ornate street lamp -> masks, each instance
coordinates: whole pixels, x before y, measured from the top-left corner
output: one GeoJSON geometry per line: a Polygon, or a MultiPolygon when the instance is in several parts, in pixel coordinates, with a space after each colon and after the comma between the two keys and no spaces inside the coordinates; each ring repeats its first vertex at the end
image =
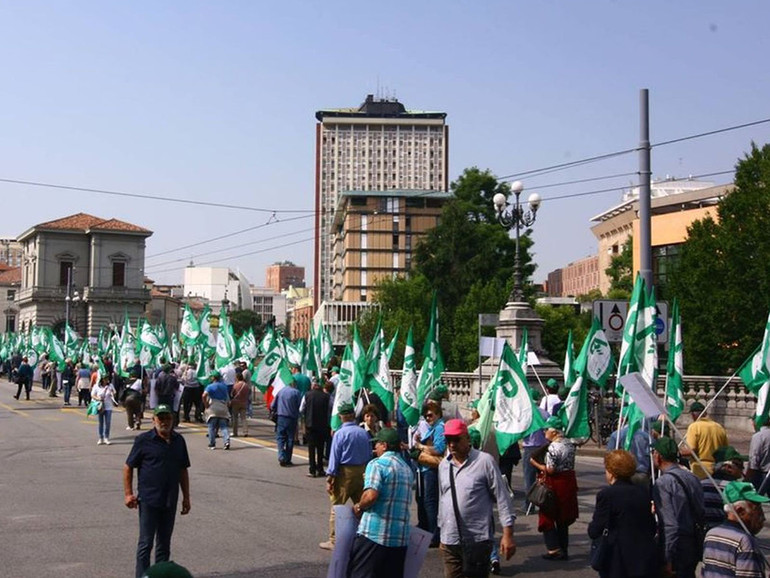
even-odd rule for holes
{"type": "Polygon", "coordinates": [[[520,231],[533,225],[536,219],[536,214],[541,202],[541,196],[534,192],[528,198],[529,210],[525,211],[520,202],[520,195],[524,188],[522,181],[516,181],[511,184],[511,190],[515,196],[515,203],[508,208],[508,200],[504,194],[498,192],[493,198],[498,222],[507,229],[515,228],[516,238],[514,268],[514,286],[508,300],[515,303],[524,302],[522,274],[520,256],[520,231]]]}

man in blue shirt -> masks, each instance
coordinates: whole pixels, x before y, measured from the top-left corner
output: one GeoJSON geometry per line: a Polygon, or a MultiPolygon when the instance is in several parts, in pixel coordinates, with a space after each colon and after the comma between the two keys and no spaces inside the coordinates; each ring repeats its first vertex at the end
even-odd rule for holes
{"type": "Polygon", "coordinates": [[[281,388],[272,400],[271,407],[277,414],[276,431],[276,437],[279,465],[284,468],[293,465],[291,460],[299,415],[299,409],[302,397],[293,382],[281,388]]]}
{"type": "MultiPolygon", "coordinates": [[[[638,429],[634,433],[631,439],[631,443],[628,449],[634,455],[637,465],[635,474],[631,478],[631,482],[635,484],[646,488],[650,488],[651,454],[651,445],[650,434],[642,429],[638,429]]],[[[618,435],[617,429],[611,434],[606,446],[607,451],[613,450],[617,447],[624,450],[629,427],[627,425],[620,429],[619,442],[617,441],[618,435]]]]}
{"type": "Polygon", "coordinates": [[[222,380],[221,374],[215,371],[212,375],[213,381],[205,388],[202,396],[206,411],[209,445],[209,449],[215,449],[215,442],[217,434],[221,429],[224,442],[224,450],[230,450],[229,421],[229,402],[230,398],[227,386],[222,380]]]}
{"type": "Polygon", "coordinates": [[[360,501],[354,505],[354,513],[361,519],[351,553],[347,574],[352,578],[377,577],[388,578],[402,578],[409,536],[411,491],[415,475],[400,454],[400,440],[397,430],[383,427],[374,437],[376,458],[367,465],[364,478],[364,491],[360,501]]]}
{"type": "Polygon", "coordinates": [[[330,528],[329,540],[318,545],[323,549],[333,550],[335,542],[335,524],[334,505],[344,505],[349,499],[356,503],[360,501],[363,491],[365,467],[372,456],[369,434],[355,423],[355,411],[352,403],[343,403],[337,409],[343,425],[333,434],[329,463],[327,469],[327,478],[326,489],[331,501],[330,528]]]}
{"type": "Polygon", "coordinates": [[[141,578],[150,566],[151,551],[156,537],[155,562],[167,561],[170,557],[170,547],[180,487],[182,492],[182,516],[190,511],[190,498],[188,470],[190,462],[184,437],[173,431],[173,409],[167,405],[158,405],[154,411],[154,429],[137,436],[124,466],[123,473],[125,504],[128,508],[138,508],[139,514],[140,532],[136,557],[136,577],[141,578]],[[133,491],[133,469],[138,469],[137,493],[133,491]]]}

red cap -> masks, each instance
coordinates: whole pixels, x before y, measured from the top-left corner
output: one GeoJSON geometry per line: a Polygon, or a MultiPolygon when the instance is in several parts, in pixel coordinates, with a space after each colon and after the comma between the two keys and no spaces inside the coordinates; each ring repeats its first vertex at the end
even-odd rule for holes
{"type": "Polygon", "coordinates": [[[452,419],[445,422],[444,433],[445,436],[459,436],[468,434],[468,428],[466,424],[463,420],[459,419],[452,419]]]}

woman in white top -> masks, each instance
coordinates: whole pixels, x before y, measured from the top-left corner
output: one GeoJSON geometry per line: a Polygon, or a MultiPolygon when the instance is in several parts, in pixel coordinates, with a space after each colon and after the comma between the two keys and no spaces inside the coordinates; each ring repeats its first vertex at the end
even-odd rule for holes
{"type": "Polygon", "coordinates": [[[109,437],[112,411],[115,405],[115,390],[110,381],[109,376],[103,376],[100,383],[95,385],[91,392],[92,398],[102,404],[98,416],[98,433],[99,437],[97,445],[105,444],[110,445],[109,437]]]}

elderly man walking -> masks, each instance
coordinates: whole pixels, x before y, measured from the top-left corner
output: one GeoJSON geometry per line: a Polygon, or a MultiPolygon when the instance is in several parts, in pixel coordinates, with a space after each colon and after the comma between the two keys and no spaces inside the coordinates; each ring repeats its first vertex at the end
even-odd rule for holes
{"type": "Polygon", "coordinates": [[[762,578],[766,577],[764,557],[754,536],[761,530],[765,520],[762,504],[770,502],[770,498],[758,494],[749,482],[731,481],[724,488],[726,521],[709,531],[704,542],[704,549],[702,578],[721,578],[727,576],[737,576],[749,578],[762,578]],[[742,528],[740,521],[748,529],[748,533],[742,528]]]}
{"type": "Polygon", "coordinates": [[[360,500],[354,506],[354,513],[361,519],[352,549],[348,570],[348,578],[402,578],[409,536],[411,491],[415,479],[412,470],[400,454],[400,441],[397,431],[391,428],[384,428],[374,435],[376,458],[367,465],[364,478],[364,491],[360,500]]]}
{"type": "Polygon", "coordinates": [[[662,473],[653,487],[653,500],[658,518],[659,538],[663,548],[664,575],[680,578],[694,578],[696,566],[700,559],[698,538],[696,534],[696,524],[704,523],[704,499],[702,487],[699,480],[689,471],[680,467],[677,463],[677,443],[670,438],[661,437],[654,444],[653,459],[654,465],[662,473]]]}
{"type": "Polygon", "coordinates": [[[444,561],[444,574],[446,578],[463,578],[472,563],[476,567],[473,576],[487,576],[490,568],[490,556],[494,539],[493,504],[497,504],[498,515],[503,532],[500,544],[500,553],[507,561],[516,551],[513,527],[515,516],[507,485],[503,480],[496,463],[490,455],[472,448],[467,426],[462,420],[453,419],[446,422],[444,434],[450,455],[441,461],[439,468],[439,520],[441,545],[444,561]],[[473,551],[464,548],[461,542],[474,541],[473,551]]]}
{"type": "Polygon", "coordinates": [[[279,464],[282,467],[292,466],[293,449],[299,416],[299,411],[302,395],[295,386],[294,381],[280,389],[273,399],[270,407],[277,413],[276,432],[276,440],[279,464]]]}
{"type": "Polygon", "coordinates": [[[356,426],[354,406],[350,403],[342,403],[337,410],[342,421],[342,425],[333,436],[327,473],[326,491],[330,495],[331,507],[329,534],[329,540],[319,544],[320,549],[333,550],[335,543],[335,522],[334,505],[344,505],[349,499],[356,503],[360,501],[363,493],[365,466],[372,457],[371,442],[368,434],[363,428],[356,426]]]}

